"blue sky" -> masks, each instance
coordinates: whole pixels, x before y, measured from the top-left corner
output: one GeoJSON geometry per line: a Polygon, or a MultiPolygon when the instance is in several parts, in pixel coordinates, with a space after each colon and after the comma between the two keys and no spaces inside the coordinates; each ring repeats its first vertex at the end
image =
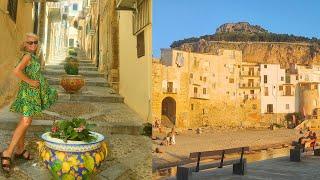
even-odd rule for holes
{"type": "Polygon", "coordinates": [[[191,37],[195,37],[207,34],[213,34],[218,27],[223,24],[229,22],[234,22],[245,21],[255,25],[259,25],[266,29],[270,32],[291,34],[309,37],[315,37],[320,38],[320,0],[153,0],[153,57],[160,57],[160,48],[168,48],[173,41],[191,37]]]}

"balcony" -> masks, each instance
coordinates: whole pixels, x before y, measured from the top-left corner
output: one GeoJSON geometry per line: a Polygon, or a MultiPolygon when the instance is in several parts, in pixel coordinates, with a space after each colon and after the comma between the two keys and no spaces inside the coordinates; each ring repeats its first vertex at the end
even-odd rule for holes
{"type": "Polygon", "coordinates": [[[210,99],[209,94],[203,94],[197,93],[193,93],[191,96],[191,98],[198,99],[203,99],[207,100],[210,99]]]}
{"type": "Polygon", "coordinates": [[[194,79],[192,78],[189,80],[190,84],[198,86],[200,86],[206,83],[207,82],[202,81],[198,79],[194,79]]]}
{"type": "Polygon", "coordinates": [[[93,5],[97,3],[97,0],[90,0],[90,5],[93,5]]]}
{"type": "MultiPolygon", "coordinates": [[[[38,2],[44,2],[43,0],[24,0],[25,3],[29,3],[38,2]]],[[[63,0],[46,0],[45,2],[60,2],[65,1],[63,0]]]]}
{"type": "Polygon", "coordinates": [[[287,93],[282,91],[280,91],[280,96],[292,96],[296,95],[292,92],[288,93],[287,91],[287,93]]]}
{"type": "Polygon", "coordinates": [[[248,94],[243,96],[244,100],[251,100],[258,99],[258,95],[256,94],[248,94]]]}
{"type": "Polygon", "coordinates": [[[56,7],[52,7],[48,8],[48,17],[50,17],[52,21],[53,22],[57,22],[61,20],[62,12],[61,14],[61,9],[56,7]]]}
{"type": "Polygon", "coordinates": [[[260,83],[241,83],[243,84],[239,84],[239,88],[244,89],[260,89],[260,83]]]}
{"type": "Polygon", "coordinates": [[[239,73],[240,77],[260,77],[260,72],[241,72],[239,73]]]}
{"type": "Polygon", "coordinates": [[[163,93],[172,94],[177,94],[177,88],[173,88],[167,87],[168,88],[163,88],[163,92],[162,90],[163,93]]]}
{"type": "Polygon", "coordinates": [[[298,74],[298,70],[296,69],[286,69],[286,73],[291,74],[289,75],[296,74],[297,75],[298,74]]]}
{"type": "Polygon", "coordinates": [[[96,31],[95,29],[90,29],[88,33],[88,35],[93,36],[95,35],[96,31]]]}
{"type": "Polygon", "coordinates": [[[136,9],[136,0],[116,0],[116,9],[119,10],[130,10],[135,11],[136,9]]]}

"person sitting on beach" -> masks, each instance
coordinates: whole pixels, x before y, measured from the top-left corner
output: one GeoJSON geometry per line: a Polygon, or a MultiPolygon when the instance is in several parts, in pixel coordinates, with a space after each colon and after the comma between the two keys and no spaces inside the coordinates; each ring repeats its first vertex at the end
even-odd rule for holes
{"type": "Polygon", "coordinates": [[[299,145],[300,143],[303,147],[304,149],[306,146],[307,143],[310,147],[314,145],[316,141],[317,137],[316,138],[316,133],[309,130],[303,137],[300,137],[298,143],[299,141],[299,145]]]}
{"type": "Polygon", "coordinates": [[[170,145],[170,136],[168,135],[172,132],[169,132],[167,136],[164,138],[160,144],[161,145],[167,146],[170,145]]]}
{"type": "Polygon", "coordinates": [[[309,147],[313,147],[314,149],[317,140],[317,136],[315,132],[313,132],[311,138],[310,136],[310,141],[309,141],[305,143],[306,145],[305,146],[309,147]]]}

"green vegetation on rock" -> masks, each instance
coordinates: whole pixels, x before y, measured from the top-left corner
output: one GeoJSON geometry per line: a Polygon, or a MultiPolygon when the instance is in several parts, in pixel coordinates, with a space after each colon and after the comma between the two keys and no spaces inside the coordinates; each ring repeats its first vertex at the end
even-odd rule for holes
{"type": "Polygon", "coordinates": [[[211,35],[206,35],[198,37],[193,37],[181,40],[175,41],[171,44],[170,48],[175,48],[179,47],[183,44],[188,43],[193,43],[197,42],[202,39],[209,41],[218,41],[241,42],[279,42],[302,43],[311,43],[316,45],[320,45],[320,39],[314,38],[316,37],[311,38],[300,36],[285,34],[271,33],[257,25],[253,26],[248,23],[237,23],[235,24],[225,24],[216,29],[216,33],[211,35]]]}

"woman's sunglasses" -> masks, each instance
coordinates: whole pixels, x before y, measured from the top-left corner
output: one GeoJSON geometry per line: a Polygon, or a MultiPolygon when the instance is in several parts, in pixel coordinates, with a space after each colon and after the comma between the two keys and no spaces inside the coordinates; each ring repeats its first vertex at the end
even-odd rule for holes
{"type": "Polygon", "coordinates": [[[33,44],[37,45],[38,43],[38,41],[30,41],[25,43],[29,44],[27,45],[32,45],[33,44]]]}

